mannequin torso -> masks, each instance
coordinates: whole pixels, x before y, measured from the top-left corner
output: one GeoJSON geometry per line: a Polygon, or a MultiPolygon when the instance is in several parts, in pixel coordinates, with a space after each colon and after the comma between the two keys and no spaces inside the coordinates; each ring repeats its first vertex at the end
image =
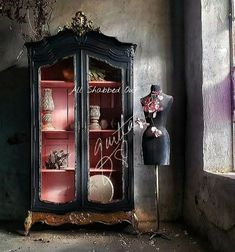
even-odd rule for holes
{"type": "Polygon", "coordinates": [[[142,144],[143,149],[144,165],[168,165],[170,157],[170,141],[168,133],[165,127],[167,121],[167,117],[173,102],[173,97],[162,93],[159,94],[160,88],[158,85],[152,85],[150,90],[157,90],[156,93],[152,92],[147,96],[144,97],[140,100],[144,110],[146,121],[150,125],[146,129],[143,135],[142,144]],[[154,110],[154,106],[146,106],[146,104],[150,104],[151,102],[155,104],[159,104],[158,110],[156,105],[154,110]],[[158,134],[154,134],[154,129],[160,130],[158,134]]]}

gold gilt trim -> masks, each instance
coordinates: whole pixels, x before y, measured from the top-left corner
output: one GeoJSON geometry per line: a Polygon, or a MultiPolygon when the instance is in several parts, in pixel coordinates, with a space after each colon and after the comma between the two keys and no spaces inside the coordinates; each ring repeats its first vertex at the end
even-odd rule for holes
{"type": "Polygon", "coordinates": [[[59,27],[58,32],[69,29],[76,33],[77,35],[81,36],[88,32],[93,31],[101,32],[100,31],[100,27],[96,27],[93,25],[93,21],[88,19],[86,15],[81,11],[77,11],[72,19],[72,20],[71,24],[68,24],[63,27],[59,27]]]}
{"type": "Polygon", "coordinates": [[[62,225],[68,223],[79,225],[84,225],[92,223],[102,223],[108,225],[116,224],[123,222],[127,222],[131,224],[136,231],[138,227],[138,221],[136,215],[134,211],[124,212],[123,211],[112,213],[103,213],[81,212],[70,212],[62,215],[51,213],[36,212],[28,211],[28,215],[25,220],[24,224],[25,230],[25,235],[29,235],[28,234],[33,224],[39,222],[47,224],[47,225],[56,226],[62,225]]]}

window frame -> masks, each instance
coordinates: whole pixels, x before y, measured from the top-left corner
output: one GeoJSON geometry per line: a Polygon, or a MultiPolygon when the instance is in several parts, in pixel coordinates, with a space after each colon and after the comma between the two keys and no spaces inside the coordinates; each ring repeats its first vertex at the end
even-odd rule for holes
{"type": "Polygon", "coordinates": [[[231,105],[232,133],[232,172],[235,172],[235,125],[235,0],[230,0],[229,20],[230,36],[230,64],[231,72],[230,70],[231,78],[231,105]]]}

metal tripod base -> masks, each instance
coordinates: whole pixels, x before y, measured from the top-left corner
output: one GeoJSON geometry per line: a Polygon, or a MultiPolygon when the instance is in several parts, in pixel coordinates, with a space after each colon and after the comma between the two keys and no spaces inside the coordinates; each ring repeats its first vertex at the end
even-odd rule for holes
{"type": "Polygon", "coordinates": [[[167,240],[171,240],[168,236],[163,233],[159,231],[154,232],[150,237],[149,240],[151,240],[156,237],[157,239],[157,237],[162,238],[167,240]]]}

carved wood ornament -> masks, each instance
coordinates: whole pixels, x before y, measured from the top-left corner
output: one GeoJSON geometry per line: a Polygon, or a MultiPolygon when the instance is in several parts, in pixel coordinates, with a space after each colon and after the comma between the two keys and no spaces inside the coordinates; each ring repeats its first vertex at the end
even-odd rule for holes
{"type": "Polygon", "coordinates": [[[138,224],[136,215],[134,211],[124,212],[123,211],[112,213],[103,213],[81,212],[72,212],[62,215],[50,213],[36,212],[28,211],[28,215],[24,223],[25,231],[25,235],[28,235],[31,228],[33,224],[40,222],[49,225],[53,226],[57,226],[70,223],[71,224],[81,225],[85,225],[93,223],[101,223],[110,225],[125,222],[132,224],[133,228],[137,230],[138,224]]]}
{"type": "Polygon", "coordinates": [[[66,25],[63,27],[59,27],[59,30],[57,31],[69,30],[73,30],[74,33],[80,36],[84,35],[86,33],[91,31],[95,31],[100,32],[100,27],[95,27],[92,20],[88,20],[88,19],[85,14],[81,11],[77,11],[79,12],[76,12],[74,18],[73,16],[72,21],[70,25],[66,25]]]}

